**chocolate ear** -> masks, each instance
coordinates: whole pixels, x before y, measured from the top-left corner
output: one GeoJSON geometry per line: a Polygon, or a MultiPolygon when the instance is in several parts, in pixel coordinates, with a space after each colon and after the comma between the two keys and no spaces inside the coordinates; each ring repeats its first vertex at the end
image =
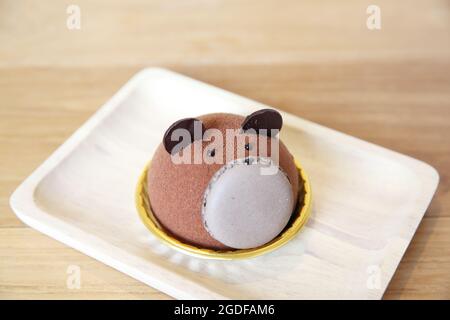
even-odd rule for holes
{"type": "Polygon", "coordinates": [[[259,134],[261,129],[267,129],[264,131],[270,138],[271,134],[271,130],[276,130],[280,131],[282,127],[283,122],[281,114],[275,110],[271,109],[263,109],[255,112],[246,117],[244,121],[241,126],[244,131],[251,129],[253,129],[259,134]]]}
{"type": "Polygon", "coordinates": [[[203,138],[203,134],[205,130],[203,123],[199,120],[195,118],[186,118],[177,121],[170,126],[164,134],[163,143],[166,150],[171,155],[173,151],[176,153],[196,140],[200,140],[203,138]],[[178,129],[186,130],[188,136],[176,137],[177,141],[172,136],[173,132],[178,129]],[[196,130],[199,132],[195,132],[195,127],[200,128],[196,130]],[[177,146],[176,150],[173,149],[177,146]]]}

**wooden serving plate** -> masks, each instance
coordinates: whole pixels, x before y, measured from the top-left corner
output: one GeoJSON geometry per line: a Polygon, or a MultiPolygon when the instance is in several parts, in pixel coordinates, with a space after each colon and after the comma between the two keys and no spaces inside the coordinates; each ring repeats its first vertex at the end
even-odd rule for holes
{"type": "Polygon", "coordinates": [[[11,198],[11,205],[19,218],[32,227],[176,298],[200,298],[349,299],[377,299],[381,298],[435,192],[439,178],[436,170],[425,163],[282,112],[284,120],[281,138],[309,175],[314,196],[311,217],[300,233],[286,245],[270,253],[251,259],[225,261],[196,258],[176,251],[156,239],[141,222],[135,208],[134,193],[141,170],[149,160],[168,126],[177,119],[213,112],[227,112],[245,115],[267,106],[163,69],[145,69],[134,77],[19,186],[11,198]]]}

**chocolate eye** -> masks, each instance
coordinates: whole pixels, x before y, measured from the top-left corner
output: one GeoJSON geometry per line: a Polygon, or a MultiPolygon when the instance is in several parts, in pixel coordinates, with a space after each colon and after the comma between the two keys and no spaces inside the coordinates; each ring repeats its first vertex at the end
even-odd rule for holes
{"type": "Polygon", "coordinates": [[[252,145],[248,143],[246,143],[245,146],[245,150],[250,151],[252,149],[252,145]]]}
{"type": "Polygon", "coordinates": [[[207,153],[209,157],[214,157],[215,155],[215,149],[209,149],[207,153]]]}

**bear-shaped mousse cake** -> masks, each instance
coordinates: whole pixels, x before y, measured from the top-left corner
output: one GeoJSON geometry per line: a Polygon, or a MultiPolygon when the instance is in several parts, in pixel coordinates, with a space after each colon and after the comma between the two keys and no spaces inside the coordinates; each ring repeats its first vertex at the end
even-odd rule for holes
{"type": "Polygon", "coordinates": [[[278,133],[282,126],[282,117],[276,110],[265,109],[254,112],[245,118],[238,115],[223,113],[209,114],[177,121],[168,128],[161,143],[155,153],[148,170],[147,181],[147,189],[151,208],[154,215],[166,232],[183,242],[202,248],[217,250],[254,248],[263,245],[272,240],[283,231],[290,219],[298,201],[303,195],[299,174],[292,155],[278,138],[278,133]]]}

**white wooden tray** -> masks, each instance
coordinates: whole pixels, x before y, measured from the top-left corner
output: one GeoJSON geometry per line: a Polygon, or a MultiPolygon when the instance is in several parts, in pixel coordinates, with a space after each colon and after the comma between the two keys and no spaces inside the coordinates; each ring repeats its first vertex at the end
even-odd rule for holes
{"type": "Polygon", "coordinates": [[[281,137],[296,158],[300,160],[310,177],[313,191],[313,212],[307,225],[291,242],[274,252],[252,259],[236,261],[215,261],[196,258],[174,251],[154,238],[140,221],[135,208],[134,193],[139,174],[159,143],[166,128],[176,119],[214,112],[228,112],[246,115],[255,110],[267,106],[163,69],[145,69],[134,77],[31,175],[20,185],[11,198],[11,205],[19,218],[32,227],[149,285],[177,298],[272,298],[277,299],[344,298],[377,299],[381,298],[435,191],[439,179],[436,171],[425,163],[285,113],[281,137]]]}

